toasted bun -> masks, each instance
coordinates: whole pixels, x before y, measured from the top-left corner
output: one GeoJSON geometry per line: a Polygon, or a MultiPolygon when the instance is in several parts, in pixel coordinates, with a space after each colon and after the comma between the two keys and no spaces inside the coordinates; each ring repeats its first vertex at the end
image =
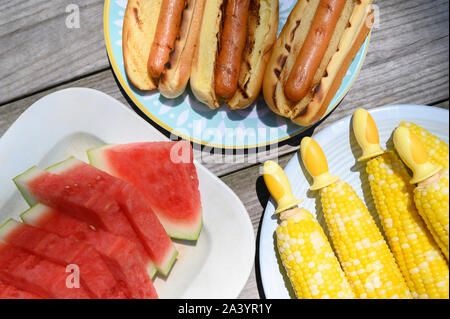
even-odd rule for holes
{"type": "Polygon", "coordinates": [[[147,69],[147,62],[156,29],[156,22],[158,19],[162,0],[145,1],[133,0],[129,0],[124,15],[122,39],[123,54],[125,70],[129,80],[140,90],[151,90],[156,88],[156,83],[149,75],[147,69]]]}
{"type": "Polygon", "coordinates": [[[220,105],[219,97],[216,94],[214,88],[214,77],[215,63],[218,52],[218,46],[220,37],[220,33],[222,21],[222,12],[223,0],[207,0],[205,4],[204,13],[197,46],[191,69],[190,85],[193,93],[200,102],[207,105],[212,109],[217,109],[220,105]]]}
{"type": "Polygon", "coordinates": [[[225,103],[232,109],[240,109],[245,108],[252,104],[258,96],[261,90],[264,72],[277,36],[279,13],[279,9],[278,0],[270,0],[266,1],[260,0],[252,0],[250,6],[247,41],[245,49],[243,53],[238,84],[238,90],[233,97],[225,103]]]}
{"type": "Polygon", "coordinates": [[[366,22],[371,13],[370,8],[372,0],[364,0],[358,1],[348,0],[338,21],[326,52],[316,73],[310,90],[302,100],[296,103],[289,101],[284,94],[284,87],[287,79],[308,33],[318,5],[320,0],[310,0],[309,2],[299,1],[294,8],[276,43],[267,67],[263,84],[264,97],[269,107],[276,113],[282,116],[290,118],[294,123],[304,126],[308,126],[320,120],[341,83],[351,62],[370,31],[370,27],[366,22]]]}
{"type": "MultiPolygon", "coordinates": [[[[261,89],[264,71],[277,35],[278,21],[278,0],[252,0],[250,6],[247,41],[243,54],[238,85],[238,90],[232,98],[225,102],[232,109],[241,109],[249,106],[257,97],[261,89]]],[[[194,58],[191,72],[190,85],[193,93],[199,101],[214,109],[218,108],[221,104],[221,99],[216,95],[214,85],[214,76],[217,56],[220,42],[224,0],[207,0],[196,53],[194,58]]]]}
{"type": "Polygon", "coordinates": [[[176,41],[174,50],[171,54],[170,60],[160,78],[158,88],[161,94],[168,98],[175,98],[183,93],[190,78],[192,61],[198,39],[203,16],[203,12],[206,0],[187,0],[185,9],[183,11],[182,23],[181,23],[179,35],[176,41]]]}

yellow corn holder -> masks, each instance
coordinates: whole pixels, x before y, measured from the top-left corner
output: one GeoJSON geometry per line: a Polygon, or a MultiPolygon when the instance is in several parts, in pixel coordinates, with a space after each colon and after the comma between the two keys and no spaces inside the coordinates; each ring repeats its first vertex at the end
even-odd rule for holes
{"type": "Polygon", "coordinates": [[[274,212],[277,214],[284,211],[294,207],[301,203],[302,201],[295,198],[292,192],[291,186],[289,181],[286,175],[281,167],[276,163],[272,161],[266,161],[263,168],[263,177],[266,185],[273,198],[277,201],[277,208],[274,212]]]}
{"type": "Polygon", "coordinates": [[[398,127],[394,133],[394,144],[396,149],[404,163],[413,171],[413,177],[410,182],[413,184],[419,183],[434,175],[442,169],[442,167],[438,165],[433,165],[430,161],[427,153],[423,145],[417,136],[412,131],[405,127],[398,127]]]}
{"type": "Polygon", "coordinates": [[[354,113],[352,122],[353,128],[354,133],[357,141],[361,148],[363,152],[362,156],[357,161],[364,161],[369,159],[380,155],[384,153],[379,144],[379,136],[377,127],[375,122],[371,116],[365,109],[359,108],[354,113]]]}
{"type": "Polygon", "coordinates": [[[328,165],[325,155],[323,151],[316,141],[308,137],[302,138],[301,147],[301,154],[303,162],[309,173],[313,177],[314,181],[310,189],[313,190],[317,190],[325,187],[339,180],[339,178],[330,174],[329,172],[328,165]]]}

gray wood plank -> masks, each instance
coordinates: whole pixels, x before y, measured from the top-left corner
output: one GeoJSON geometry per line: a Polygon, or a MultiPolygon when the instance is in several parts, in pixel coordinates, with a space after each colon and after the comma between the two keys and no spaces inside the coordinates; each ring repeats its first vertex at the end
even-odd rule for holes
{"type": "Polygon", "coordinates": [[[7,102],[85,75],[109,67],[103,35],[103,9],[104,1],[98,0],[14,0],[14,1],[0,1],[0,104],[7,102]],[[80,16],[80,28],[66,28],[66,20],[69,15],[66,11],[67,6],[71,4],[78,5],[80,16]]]}
{"type": "MultiPolygon", "coordinates": [[[[237,195],[241,200],[247,209],[254,228],[255,237],[258,243],[258,233],[261,217],[270,195],[267,190],[261,175],[262,171],[262,165],[256,165],[246,169],[230,174],[221,178],[223,182],[229,186],[237,195]]],[[[255,265],[248,281],[245,287],[241,293],[239,298],[259,298],[264,296],[259,292],[256,270],[259,263],[257,259],[258,255],[257,251],[255,258],[255,265]]],[[[293,154],[282,156],[278,161],[279,165],[284,168],[287,163],[291,158],[293,154]]],[[[258,244],[255,245],[258,251],[258,244]]]]}

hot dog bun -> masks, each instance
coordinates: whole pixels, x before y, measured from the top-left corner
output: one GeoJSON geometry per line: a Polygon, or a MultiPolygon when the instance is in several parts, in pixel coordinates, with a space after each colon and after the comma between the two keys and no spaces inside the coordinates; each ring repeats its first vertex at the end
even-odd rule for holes
{"type": "Polygon", "coordinates": [[[150,76],[147,69],[147,63],[157,24],[153,22],[158,20],[162,0],[147,1],[129,0],[125,11],[123,24],[122,39],[122,46],[125,70],[129,80],[140,90],[152,90],[156,88],[157,84],[150,76]]]}
{"type": "Polygon", "coordinates": [[[275,45],[265,73],[263,88],[264,97],[267,104],[275,113],[289,118],[295,123],[302,126],[309,126],[322,118],[326,111],[330,102],[336,93],[351,62],[369,33],[371,25],[369,19],[372,15],[371,8],[372,0],[347,0],[335,27],[327,48],[314,75],[309,89],[300,101],[296,102],[289,100],[285,94],[286,83],[310,31],[320,0],[312,0],[308,1],[298,1],[291,13],[275,45]]]}
{"type": "Polygon", "coordinates": [[[215,73],[222,33],[222,27],[224,16],[225,0],[208,0],[205,6],[198,44],[197,51],[193,60],[190,82],[191,89],[198,100],[213,109],[218,108],[223,101],[232,109],[238,109],[248,107],[257,97],[261,89],[264,72],[272,46],[275,41],[278,25],[278,0],[250,0],[247,30],[247,38],[242,55],[237,90],[231,98],[223,100],[215,93],[215,73]]]}
{"type": "Polygon", "coordinates": [[[206,0],[187,0],[183,15],[178,38],[175,43],[175,47],[170,57],[169,63],[167,63],[164,71],[160,77],[158,88],[161,94],[167,98],[176,98],[184,92],[191,74],[191,66],[199,36],[203,15],[206,0]]]}

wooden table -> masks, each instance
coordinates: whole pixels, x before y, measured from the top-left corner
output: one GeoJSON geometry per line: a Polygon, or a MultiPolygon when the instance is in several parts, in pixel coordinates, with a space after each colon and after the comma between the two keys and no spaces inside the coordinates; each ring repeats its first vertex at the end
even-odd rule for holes
{"type": "MultiPolygon", "coordinates": [[[[0,0],[0,137],[22,112],[38,99],[52,92],[69,87],[87,87],[96,89],[108,94],[129,106],[116,83],[107,58],[103,35],[103,0],[0,0]],[[68,29],[65,24],[68,14],[65,9],[71,4],[78,4],[80,15],[80,28],[68,29]]],[[[436,105],[448,109],[449,91],[449,4],[447,0],[375,0],[379,22],[373,31],[366,59],[361,71],[350,91],[341,104],[327,119],[316,128],[315,133],[341,118],[350,114],[358,107],[372,108],[380,105],[406,103],[436,105]]],[[[258,163],[251,162],[230,164],[216,164],[221,158],[202,152],[195,154],[205,165],[235,191],[246,207],[254,226],[255,236],[258,236],[261,217],[269,196],[260,175],[261,162],[275,155],[259,154],[258,163]]],[[[264,297],[260,284],[258,267],[255,267],[240,298],[257,298],[264,297]]],[[[299,138],[294,138],[278,148],[279,162],[283,167],[298,149],[299,138]]]]}

